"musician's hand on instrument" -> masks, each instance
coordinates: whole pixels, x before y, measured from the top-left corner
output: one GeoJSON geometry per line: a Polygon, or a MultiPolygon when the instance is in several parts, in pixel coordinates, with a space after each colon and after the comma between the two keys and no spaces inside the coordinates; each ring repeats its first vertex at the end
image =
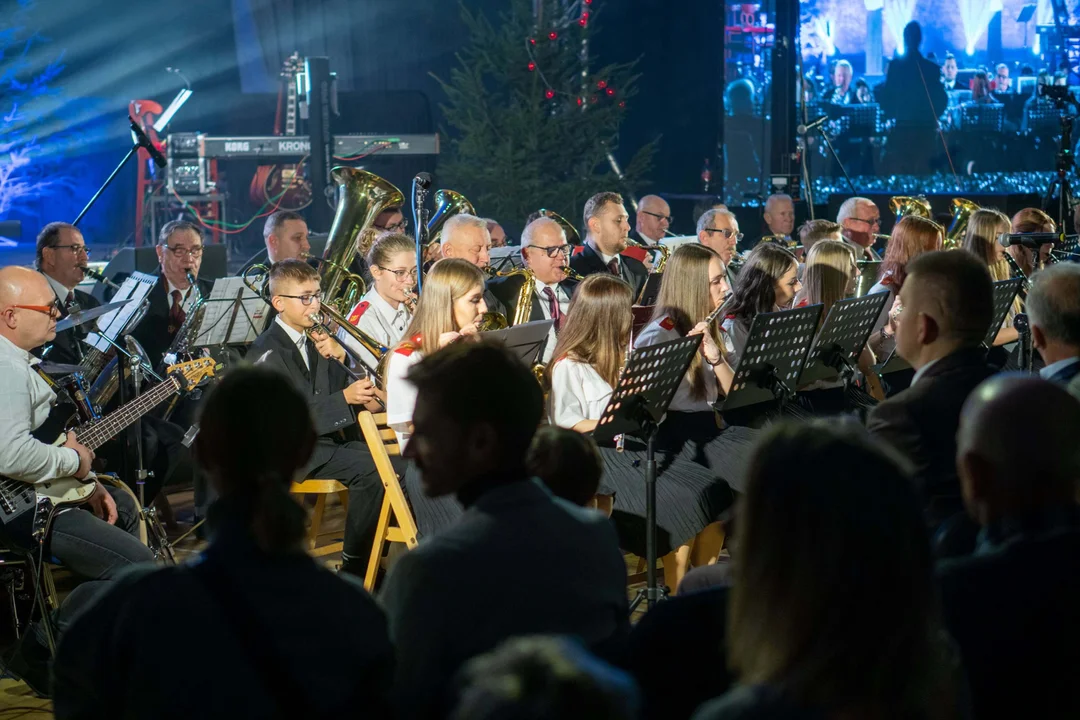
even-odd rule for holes
{"type": "Polygon", "coordinates": [[[92,468],[92,463],[95,456],[94,452],[79,442],[74,432],[68,432],[63,447],[74,449],[78,453],[79,459],[79,466],[73,477],[80,480],[86,478],[92,468]]]}
{"type": "Polygon", "coordinates": [[[376,396],[375,387],[371,380],[367,379],[361,379],[354,382],[343,390],[346,400],[349,405],[365,405],[373,401],[376,396]]]}
{"type": "Polygon", "coordinates": [[[439,348],[445,347],[451,343],[461,338],[465,331],[461,333],[453,331],[440,334],[438,341],[439,348]]]}
{"type": "Polygon", "coordinates": [[[900,296],[896,295],[892,307],[889,312],[887,322],[882,329],[882,334],[887,337],[895,336],[896,332],[896,328],[899,317],[903,310],[900,296]]]}
{"type": "Polygon", "coordinates": [[[322,357],[329,359],[335,359],[341,362],[345,362],[347,356],[344,347],[334,338],[324,333],[316,331],[311,333],[311,337],[316,349],[322,357]]]}
{"type": "Polygon", "coordinates": [[[101,482],[96,482],[96,487],[93,493],[89,497],[87,501],[92,512],[98,517],[111,525],[115,523],[118,517],[117,507],[114,499],[101,482]]]}

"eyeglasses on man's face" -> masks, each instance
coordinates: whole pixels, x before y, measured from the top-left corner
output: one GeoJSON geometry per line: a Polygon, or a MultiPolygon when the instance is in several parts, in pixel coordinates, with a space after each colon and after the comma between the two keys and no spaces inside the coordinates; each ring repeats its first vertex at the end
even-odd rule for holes
{"type": "Polygon", "coordinates": [[[869,226],[880,226],[880,217],[866,218],[861,218],[854,215],[851,219],[867,224],[869,226]]]}
{"type": "Polygon", "coordinates": [[[17,304],[9,306],[18,309],[26,309],[47,315],[52,319],[57,320],[61,315],[61,310],[55,304],[49,305],[40,305],[17,304]]]}
{"type": "Polygon", "coordinates": [[[642,209],[641,213],[648,215],[657,219],[661,221],[666,221],[670,224],[673,220],[673,217],[669,215],[665,215],[643,210],[642,209]]]}
{"type": "Polygon", "coordinates": [[[203,253],[203,247],[199,246],[189,248],[181,246],[166,246],[166,248],[174,257],[181,258],[185,257],[196,258],[200,257],[203,253]]]}
{"type": "Polygon", "coordinates": [[[373,266],[382,270],[393,274],[398,281],[403,280],[407,277],[414,279],[418,278],[418,271],[415,267],[407,269],[393,269],[378,265],[373,266]]]}
{"type": "Polygon", "coordinates": [[[53,249],[62,249],[71,251],[72,255],[76,255],[85,254],[88,258],[90,254],[90,249],[84,244],[70,244],[68,245],[59,245],[49,246],[53,249]]]}
{"type": "Polygon", "coordinates": [[[381,226],[374,226],[379,230],[390,232],[403,232],[407,230],[409,224],[407,218],[403,218],[396,223],[380,227],[381,226]]]}
{"type": "Polygon", "coordinates": [[[321,302],[323,295],[322,291],[317,293],[300,295],[292,295],[278,294],[278,297],[300,300],[304,306],[308,306],[317,301],[321,302]]]}
{"type": "Polygon", "coordinates": [[[568,255],[570,251],[570,245],[564,244],[565,245],[553,246],[547,246],[527,245],[524,247],[542,251],[549,258],[554,258],[568,255]]]}
{"type": "Polygon", "coordinates": [[[705,228],[704,231],[710,235],[714,233],[720,233],[729,240],[733,238],[737,241],[741,240],[745,235],[742,233],[734,230],[723,228],[725,229],[715,228],[705,228]]]}

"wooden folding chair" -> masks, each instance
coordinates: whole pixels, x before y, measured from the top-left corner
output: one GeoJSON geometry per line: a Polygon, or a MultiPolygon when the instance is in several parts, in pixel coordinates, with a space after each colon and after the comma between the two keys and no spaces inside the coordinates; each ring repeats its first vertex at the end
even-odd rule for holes
{"type": "Polygon", "coordinates": [[[318,546],[319,536],[323,534],[322,525],[328,495],[337,494],[346,514],[348,509],[348,490],[340,481],[332,479],[308,479],[291,483],[290,494],[302,496],[311,495],[317,495],[312,514],[307,537],[308,553],[315,557],[319,557],[335,553],[341,552],[343,548],[343,542],[339,541],[318,546]]]}
{"type": "Polygon", "coordinates": [[[394,431],[387,426],[385,413],[373,414],[367,410],[359,413],[359,423],[384,487],[384,495],[364,584],[368,592],[373,591],[384,547],[387,542],[403,543],[408,550],[417,546],[417,527],[400,482],[390,460],[390,455],[400,455],[400,450],[394,431]],[[397,526],[391,525],[391,516],[396,520],[397,526]]]}

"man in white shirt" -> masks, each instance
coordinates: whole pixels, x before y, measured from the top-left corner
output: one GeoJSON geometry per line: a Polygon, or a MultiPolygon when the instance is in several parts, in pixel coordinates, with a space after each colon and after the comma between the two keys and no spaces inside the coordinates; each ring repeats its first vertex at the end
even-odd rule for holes
{"type": "MultiPolygon", "coordinates": [[[[53,339],[59,311],[55,304],[55,293],[43,275],[26,268],[12,266],[0,269],[0,438],[0,475],[32,485],[63,477],[88,479],[94,454],[70,432],[61,447],[37,440],[31,433],[45,422],[57,396],[33,367],[38,362],[28,351],[53,339]]],[[[43,544],[44,558],[54,557],[81,577],[94,580],[107,580],[132,563],[153,561],[153,553],[137,539],[139,511],[131,496],[95,482],[94,490],[82,507],[60,512],[54,518],[43,544]]],[[[42,627],[25,637],[18,656],[7,667],[39,692],[48,692],[48,675],[46,641],[42,627]]],[[[77,590],[61,607],[57,620],[61,631],[76,608],[90,597],[92,586],[83,591],[77,590]]],[[[12,539],[32,546],[32,537],[12,539]]]]}
{"type": "Polygon", "coordinates": [[[582,276],[604,272],[613,274],[630,284],[635,298],[639,295],[648,275],[648,271],[643,263],[631,257],[620,255],[626,248],[629,229],[628,216],[621,195],[611,192],[603,192],[595,195],[586,202],[583,215],[587,235],[582,251],[571,257],[570,266],[582,276]]]}
{"type": "Polygon", "coordinates": [[[856,250],[856,260],[880,261],[881,257],[872,247],[876,239],[875,235],[880,229],[881,220],[879,208],[868,198],[856,196],[845,200],[840,207],[838,212],[837,221],[843,228],[842,234],[844,240],[856,250]]]}
{"type": "MultiPolygon", "coordinates": [[[[554,351],[558,331],[562,326],[576,282],[567,279],[565,271],[569,258],[570,248],[562,228],[556,221],[542,216],[529,224],[522,233],[521,253],[526,267],[534,273],[530,309],[526,321],[549,319],[554,321],[540,356],[540,362],[548,364],[554,351]]],[[[493,278],[488,284],[488,288],[510,313],[511,317],[517,313],[517,301],[522,289],[523,275],[493,278]]]]}
{"type": "Polygon", "coordinates": [[[1064,385],[1074,394],[1080,396],[1080,266],[1072,263],[1058,263],[1035,274],[1027,297],[1027,308],[1031,326],[1032,344],[1046,364],[1039,372],[1042,377],[1053,382],[1064,385]]]}

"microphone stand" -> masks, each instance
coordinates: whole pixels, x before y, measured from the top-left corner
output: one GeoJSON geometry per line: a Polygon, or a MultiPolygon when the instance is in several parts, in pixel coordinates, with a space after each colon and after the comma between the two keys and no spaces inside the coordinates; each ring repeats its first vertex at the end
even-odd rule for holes
{"type": "MultiPolygon", "coordinates": [[[[146,137],[139,126],[136,120],[129,118],[131,130],[135,133],[137,139],[131,148],[112,172],[106,179],[72,223],[73,225],[77,226],[87,213],[117,176],[127,163],[137,152],[141,148],[146,147],[143,141],[146,137]]],[[[145,143],[149,143],[148,138],[145,143]]]]}
{"type": "Polygon", "coordinates": [[[431,184],[431,176],[425,172],[421,172],[413,179],[412,196],[412,212],[414,225],[416,229],[416,246],[417,276],[416,293],[418,297],[422,289],[424,259],[429,241],[429,231],[427,227],[427,217],[426,202],[427,192],[431,184]]]}
{"type": "Polygon", "coordinates": [[[814,128],[820,135],[824,142],[833,159],[839,167],[853,195],[858,195],[857,189],[853,181],[839,157],[827,134],[824,129],[824,123],[814,128]]]}

